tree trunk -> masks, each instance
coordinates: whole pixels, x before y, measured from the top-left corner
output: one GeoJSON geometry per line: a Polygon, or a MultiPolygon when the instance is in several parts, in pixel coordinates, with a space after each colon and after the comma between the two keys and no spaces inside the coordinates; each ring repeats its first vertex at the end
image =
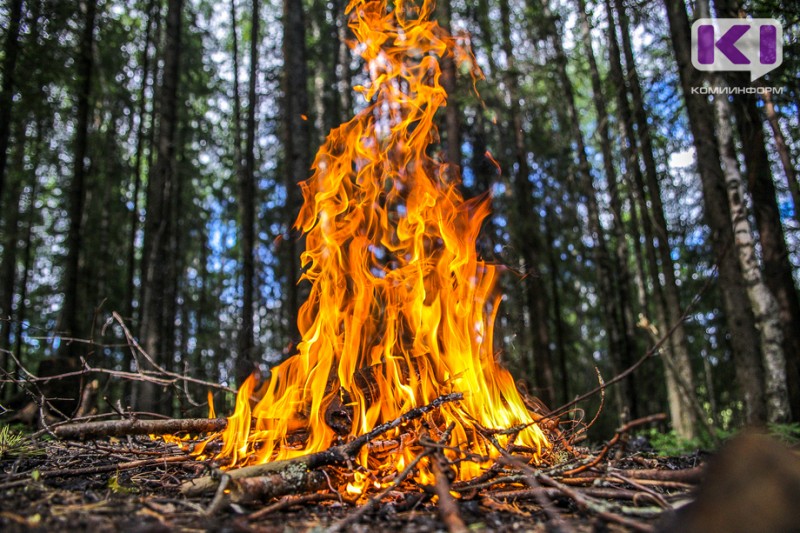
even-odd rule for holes
{"type": "MultiPolygon", "coordinates": [[[[549,27],[555,52],[556,72],[565,106],[569,130],[576,148],[578,186],[587,208],[589,234],[593,244],[590,253],[595,261],[597,277],[595,281],[598,291],[598,297],[603,308],[602,312],[608,343],[608,354],[615,367],[622,368],[629,366],[633,361],[630,339],[626,338],[620,327],[622,316],[621,306],[614,289],[614,273],[612,269],[607,247],[605,232],[600,222],[600,214],[597,198],[598,193],[595,187],[587,154],[585,141],[581,130],[574,89],[567,72],[567,58],[563,48],[561,32],[549,7],[549,0],[542,0],[543,13],[549,27]]],[[[638,399],[635,390],[635,382],[628,378],[625,382],[624,392],[625,404],[635,415],[638,411],[637,405],[638,399]]]]}
{"type": "MultiPolygon", "coordinates": [[[[761,116],[755,95],[734,95],[731,103],[741,141],[748,187],[750,193],[761,246],[764,275],[764,282],[776,299],[783,335],[783,351],[786,358],[791,405],[795,406],[794,421],[800,421],[800,327],[800,301],[793,276],[793,267],[790,260],[780,214],[769,158],[767,153],[761,116]]],[[[716,0],[715,5],[718,17],[743,17],[739,0],[716,0]]],[[[731,72],[729,78],[741,86],[748,86],[748,77],[731,72]]],[[[769,367],[765,365],[767,377],[769,381],[769,367]]],[[[768,380],[767,389],[771,388],[768,380]]]]}
{"type": "MultiPolygon", "coordinates": [[[[141,54],[142,70],[142,79],[139,91],[139,105],[138,114],[139,118],[136,130],[136,145],[134,161],[132,204],[128,242],[128,267],[126,284],[127,318],[133,320],[134,312],[136,263],[136,244],[140,212],[140,205],[139,201],[141,186],[141,178],[145,147],[145,123],[148,119],[147,106],[147,89],[150,84],[150,50],[153,39],[153,28],[155,19],[158,15],[155,0],[151,0],[148,4],[144,47],[141,54]]],[[[125,370],[130,370],[130,356],[126,354],[125,370]]]]}
{"type": "Polygon", "coordinates": [[[528,361],[528,367],[533,373],[537,387],[536,392],[540,399],[548,406],[555,405],[555,382],[553,372],[549,330],[547,321],[549,305],[545,283],[538,271],[542,256],[541,252],[539,218],[536,209],[531,205],[534,200],[532,186],[529,180],[529,168],[521,112],[519,104],[519,84],[516,71],[511,37],[509,0],[500,0],[500,6],[502,25],[502,49],[506,58],[507,67],[505,80],[510,97],[509,110],[517,169],[513,182],[514,207],[516,218],[514,238],[524,260],[527,274],[525,281],[525,300],[530,316],[533,361],[528,361]]]}
{"type": "MultiPolygon", "coordinates": [[[[64,298],[61,313],[62,334],[76,338],[80,338],[83,332],[83,326],[88,317],[83,316],[83,306],[79,296],[81,275],[80,270],[83,247],[83,233],[82,226],[84,215],[86,164],[91,106],[91,91],[93,80],[93,50],[96,9],[96,0],[88,0],[81,5],[84,12],[84,24],[79,47],[79,53],[76,63],[78,72],[77,109],[73,161],[73,174],[69,196],[69,226],[66,243],[67,251],[64,278],[64,298]]],[[[76,362],[83,352],[83,344],[76,342],[62,342],[59,354],[76,362]]]]}
{"type": "Polygon", "coordinates": [[[718,147],[714,129],[713,112],[704,95],[692,94],[691,88],[703,86],[704,76],[691,65],[690,38],[690,25],[684,1],[664,0],[669,21],[672,44],[676,58],[696,154],[698,172],[701,178],[705,207],[705,218],[711,230],[711,241],[719,272],[719,286],[739,385],[744,399],[747,423],[758,423],[765,419],[765,408],[763,392],[763,374],[753,313],[747,296],[739,262],[732,260],[729,254],[735,253],[730,209],[727,200],[724,177],[720,165],[718,147]]]}
{"type": "Polygon", "coordinates": [[[2,207],[6,170],[8,143],[10,137],[13,100],[15,81],[15,72],[19,46],[20,23],[22,16],[23,0],[11,0],[9,8],[9,16],[4,49],[3,74],[2,88],[0,90],[0,207],[2,207]]]}
{"type": "Polygon", "coordinates": [[[337,85],[340,98],[339,112],[340,110],[339,123],[349,120],[352,113],[352,76],[351,65],[352,55],[346,39],[350,38],[348,31],[347,17],[344,13],[344,4],[343,0],[334,0],[332,4],[332,9],[334,9],[338,40],[337,75],[337,85]]]}
{"type": "MultiPolygon", "coordinates": [[[[460,112],[456,98],[456,82],[457,76],[455,60],[452,54],[447,54],[441,59],[442,85],[448,96],[445,110],[446,154],[447,162],[455,168],[457,174],[461,165],[461,147],[460,124],[459,116],[460,112]]],[[[440,25],[447,31],[452,33],[451,23],[452,13],[451,0],[439,0],[438,4],[440,25]]]]}
{"type": "MultiPolygon", "coordinates": [[[[610,303],[607,310],[607,321],[615,321],[606,328],[611,328],[609,334],[613,333],[616,339],[610,338],[610,349],[618,354],[624,368],[633,364],[635,355],[635,336],[633,314],[630,303],[629,273],[627,263],[628,252],[618,188],[618,182],[612,155],[608,116],[601,80],[592,45],[590,20],[586,12],[586,0],[578,0],[578,14],[580,19],[582,42],[588,61],[592,86],[593,103],[597,114],[597,126],[606,180],[608,185],[612,218],[612,231],[617,241],[613,263],[613,271],[608,268],[598,270],[599,277],[607,277],[605,288],[613,293],[607,295],[610,303]]],[[[635,384],[632,378],[626,381],[626,387],[628,391],[628,403],[633,418],[639,418],[638,399],[635,384]]],[[[595,243],[609,267],[612,262],[605,248],[605,242],[595,243]]],[[[591,198],[597,227],[601,228],[599,220],[599,211],[596,200],[591,198]]],[[[598,194],[592,189],[593,196],[598,194]]],[[[565,71],[561,77],[567,77],[565,71]]]]}
{"type": "MultiPolygon", "coordinates": [[[[305,18],[302,3],[291,0],[283,0],[283,26],[284,34],[283,43],[284,75],[283,79],[285,152],[287,164],[287,200],[286,205],[287,217],[293,220],[299,211],[301,201],[297,183],[308,178],[310,167],[310,155],[309,150],[310,134],[308,121],[304,119],[308,113],[308,101],[305,32],[305,18]]],[[[301,297],[298,285],[300,274],[299,254],[302,249],[302,241],[290,233],[287,262],[289,267],[286,291],[289,332],[290,339],[298,340],[297,320],[301,297]]]]}
{"type": "MultiPolygon", "coordinates": [[[[756,255],[754,238],[752,233],[745,203],[745,192],[734,149],[730,113],[730,105],[726,97],[716,97],[714,101],[717,120],[717,129],[722,167],[725,177],[737,252],[760,337],[764,362],[767,408],[767,417],[770,422],[787,422],[790,417],[789,399],[786,378],[786,364],[782,347],[783,337],[777,302],[763,280],[756,255]]],[[[715,86],[725,86],[721,76],[714,76],[715,86]]]]}
{"type": "Polygon", "coordinates": [[[769,92],[760,95],[763,102],[763,110],[771,129],[775,148],[778,153],[790,193],[792,198],[793,210],[793,214],[796,221],[800,224],[800,185],[795,167],[794,167],[791,153],[786,141],[786,137],[781,126],[779,116],[769,92]]]}
{"type": "Polygon", "coordinates": [[[800,224],[800,183],[798,183],[798,176],[793,164],[791,155],[787,145],[786,138],[781,127],[778,115],[769,92],[764,92],[761,96],[764,105],[763,109],[773,134],[773,139],[775,144],[775,148],[778,153],[791,195],[793,203],[794,219],[800,224]]]}
{"type": "MultiPolygon", "coordinates": [[[[554,274],[558,271],[558,260],[556,247],[551,245],[548,250],[548,261],[551,274],[550,279],[554,320],[556,348],[558,360],[560,391],[558,397],[562,406],[571,400],[566,348],[567,344],[561,299],[561,290],[558,276],[554,274]]],[[[554,243],[555,239],[550,221],[556,219],[550,208],[546,206],[544,225],[546,238],[548,243],[554,243]]]]}
{"type": "MultiPolygon", "coordinates": [[[[147,214],[145,222],[145,241],[143,253],[146,257],[146,266],[142,274],[143,291],[140,342],[144,350],[156,361],[170,354],[168,320],[174,321],[174,316],[168,316],[166,294],[169,290],[168,275],[174,261],[174,250],[170,249],[174,230],[172,208],[177,176],[176,169],[176,144],[180,50],[182,19],[182,0],[169,0],[167,10],[166,37],[164,55],[164,68],[159,97],[159,121],[157,143],[157,158],[149,180],[147,214]]],[[[151,383],[141,383],[136,402],[138,409],[148,411],[165,407],[157,402],[155,386],[151,383]]]]}
{"type": "Polygon", "coordinates": [[[13,306],[18,262],[17,257],[19,236],[20,208],[20,201],[22,197],[26,141],[24,125],[19,124],[15,133],[16,138],[13,167],[16,171],[16,175],[10,181],[10,185],[7,190],[9,201],[3,222],[5,226],[5,241],[3,245],[2,264],[0,283],[0,369],[10,370],[7,350],[11,349],[11,334],[15,321],[13,306]]]}
{"type": "MultiPolygon", "coordinates": [[[[694,377],[685,329],[680,321],[683,315],[669,242],[669,238],[652,142],[641,87],[632,52],[627,16],[622,1],[614,0],[628,76],[623,78],[620,53],[615,30],[610,22],[609,37],[613,51],[612,70],[616,73],[620,99],[625,98],[622,108],[623,118],[632,153],[641,154],[645,169],[646,185],[639,167],[639,159],[635,157],[634,176],[646,239],[645,243],[652,282],[658,296],[656,304],[656,317],[662,331],[666,331],[674,325],[678,324],[668,343],[667,364],[666,372],[672,419],[678,433],[685,438],[694,438],[697,421],[690,406],[695,394],[694,377]],[[629,109],[626,95],[629,88],[632,97],[633,114],[629,109]],[[662,285],[658,272],[663,275],[664,281],[662,285]],[[647,203],[648,198],[651,204],[649,210],[647,203]],[[637,126],[634,132],[633,119],[637,126]]],[[[610,21],[614,20],[612,7],[607,0],[606,5],[610,21]]]]}
{"type": "Polygon", "coordinates": [[[254,370],[255,353],[254,330],[254,296],[256,288],[255,275],[255,215],[256,193],[255,181],[256,151],[255,145],[256,133],[256,123],[255,116],[258,106],[257,83],[258,71],[259,15],[259,0],[252,0],[252,18],[250,52],[250,69],[248,89],[248,107],[246,129],[245,166],[240,175],[239,190],[240,196],[239,200],[241,232],[242,270],[243,286],[242,323],[239,332],[239,347],[236,365],[237,382],[241,384],[254,370]]]}

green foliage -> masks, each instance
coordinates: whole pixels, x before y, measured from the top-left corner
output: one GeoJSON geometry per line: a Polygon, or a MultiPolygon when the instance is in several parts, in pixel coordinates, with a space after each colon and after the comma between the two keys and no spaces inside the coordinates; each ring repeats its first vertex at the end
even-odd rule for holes
{"type": "Polygon", "coordinates": [[[31,442],[27,435],[15,430],[10,426],[4,425],[0,430],[0,460],[20,457],[40,455],[44,454],[44,450],[38,447],[31,442]]]}
{"type": "MultiPolygon", "coordinates": [[[[654,428],[644,433],[649,440],[652,447],[658,455],[671,457],[690,454],[694,453],[699,450],[714,450],[716,446],[714,442],[709,435],[705,434],[693,439],[686,439],[678,436],[673,429],[666,433],[663,433],[654,428]]],[[[718,442],[723,442],[732,436],[732,432],[718,429],[716,432],[718,442]]]]}
{"type": "Polygon", "coordinates": [[[115,474],[115,475],[108,479],[108,487],[113,493],[118,494],[134,494],[138,492],[137,488],[131,487],[127,487],[120,484],[119,478],[119,474],[115,474]]]}
{"type": "Polygon", "coordinates": [[[771,436],[788,445],[794,447],[800,446],[800,423],[785,423],[781,424],[777,423],[768,424],[769,433],[771,436]]]}
{"type": "MultiPolygon", "coordinates": [[[[676,435],[674,431],[663,433],[654,428],[644,434],[649,440],[651,445],[658,455],[665,456],[676,456],[690,454],[700,449],[705,450],[714,450],[715,446],[712,440],[706,435],[693,439],[683,439],[676,435]]],[[[800,446],[800,423],[773,423],[768,425],[768,434],[786,445],[795,447],[800,446]]],[[[717,437],[719,442],[724,442],[730,439],[738,431],[728,430],[717,430],[717,437]]]]}

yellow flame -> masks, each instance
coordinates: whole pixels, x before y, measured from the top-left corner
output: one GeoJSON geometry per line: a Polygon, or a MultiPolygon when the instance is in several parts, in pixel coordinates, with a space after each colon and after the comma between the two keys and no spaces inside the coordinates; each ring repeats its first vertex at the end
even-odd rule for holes
{"type": "MultiPolygon", "coordinates": [[[[428,154],[428,147],[439,140],[433,117],[448,97],[440,82],[440,59],[447,54],[475,69],[474,58],[430,18],[434,1],[351,0],[347,8],[358,51],[366,61],[371,83],[358,88],[368,105],[350,121],[333,130],[315,158],[312,177],[301,185],[304,203],[295,225],[305,234],[306,249],[300,258],[312,289],[297,318],[302,337],[297,354],[275,368],[263,390],[256,393],[256,378],[252,375],[240,388],[218,457],[233,465],[261,463],[328,449],[338,436],[325,414],[332,408],[345,426],[338,431],[354,437],[449,392],[464,392],[464,401],[443,405],[437,420],[442,428],[454,421],[451,443],[485,454],[490,453],[476,433],[474,420],[485,427],[502,428],[531,424],[519,433],[516,442],[542,452],[549,442],[525,405],[510,375],[493,358],[493,327],[500,299],[495,293],[496,267],[478,258],[476,240],[491,203],[488,196],[465,201],[458,189],[457,173],[428,154]],[[261,399],[251,408],[252,395],[261,399]]],[[[357,461],[370,475],[359,472],[345,490],[358,495],[381,475],[401,470],[414,456],[408,447],[381,454],[363,448],[357,461]]],[[[480,473],[480,465],[466,462],[459,467],[459,478],[468,479],[480,473]]],[[[429,481],[431,475],[424,466],[419,475],[429,481]]],[[[399,430],[382,438],[397,438],[399,430]]]]}

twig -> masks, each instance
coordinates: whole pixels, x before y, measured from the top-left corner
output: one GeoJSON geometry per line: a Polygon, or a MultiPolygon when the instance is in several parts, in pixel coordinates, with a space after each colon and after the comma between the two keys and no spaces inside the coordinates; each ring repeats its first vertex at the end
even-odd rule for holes
{"type": "Polygon", "coordinates": [[[556,481],[552,478],[544,474],[539,474],[539,478],[542,483],[558,489],[564,494],[575,501],[579,506],[596,514],[607,521],[617,523],[635,530],[647,533],[653,532],[654,528],[647,524],[620,515],[607,510],[601,505],[595,502],[587,496],[572,488],[556,481]]]}
{"type": "Polygon", "coordinates": [[[247,521],[256,521],[261,519],[269,514],[289,508],[296,505],[301,505],[312,502],[331,501],[340,499],[338,494],[314,492],[315,493],[306,494],[298,496],[286,496],[277,502],[261,509],[251,514],[246,517],[247,521]]]}
{"type": "Polygon", "coordinates": [[[622,473],[628,478],[640,480],[663,481],[677,481],[685,483],[692,483],[696,484],[701,481],[706,471],[704,466],[699,466],[694,468],[678,470],[654,469],[610,469],[609,473],[622,473]]]}
{"type": "MultiPolygon", "coordinates": [[[[446,403],[460,400],[464,397],[462,393],[452,393],[435,399],[430,404],[412,409],[391,422],[383,424],[345,444],[332,447],[327,450],[289,459],[275,461],[259,465],[254,465],[227,471],[232,479],[265,476],[276,474],[294,477],[304,475],[309,471],[322,466],[337,464],[343,464],[355,457],[362,447],[370,441],[410,420],[417,419],[446,403]]],[[[181,487],[181,493],[188,495],[194,495],[213,490],[216,485],[216,476],[207,476],[185,482],[181,487]]]]}
{"type": "Polygon", "coordinates": [[[512,455],[502,447],[493,435],[484,435],[500,453],[506,462],[522,470],[526,482],[534,491],[534,496],[537,501],[552,524],[554,530],[567,533],[573,531],[573,528],[563,521],[560,515],[553,505],[547,494],[535,489],[542,489],[537,477],[537,473],[528,465],[512,455]]]}
{"type": "MultiPolygon", "coordinates": [[[[119,471],[128,470],[141,467],[157,465],[169,463],[183,462],[193,460],[185,455],[179,455],[177,456],[169,456],[161,458],[140,460],[99,466],[68,469],[64,469],[43,471],[39,473],[39,478],[43,479],[52,478],[90,475],[115,471],[119,471]]],[[[18,475],[21,479],[0,485],[0,491],[19,486],[23,486],[29,482],[31,478],[30,472],[18,475]]]]}
{"type": "Polygon", "coordinates": [[[665,509],[671,509],[672,507],[663,497],[662,495],[651,489],[636,481],[621,475],[618,473],[613,473],[608,476],[611,478],[617,479],[651,496],[658,505],[665,509]]]}
{"type": "MultiPolygon", "coordinates": [[[[686,307],[682,315],[678,319],[669,329],[643,356],[629,367],[612,379],[567,403],[547,413],[543,418],[553,418],[568,410],[573,406],[589,398],[602,391],[607,387],[624,379],[641,366],[644,362],[658,353],[663,345],[669,340],[674,333],[683,323],[689,315],[691,311],[700,300],[700,298],[710,286],[714,276],[710,276],[705,283],[692,300],[686,307]]],[[[714,265],[715,272],[718,265],[714,265]]]]}
{"type": "Polygon", "coordinates": [[[216,513],[223,504],[223,500],[225,499],[227,486],[230,484],[231,478],[227,475],[223,475],[221,479],[214,497],[207,508],[204,512],[205,515],[210,516],[216,513]]]}
{"type": "Polygon", "coordinates": [[[667,415],[660,413],[631,421],[624,425],[616,431],[614,436],[605,444],[598,455],[592,460],[587,463],[562,473],[565,477],[582,472],[599,464],[605,457],[610,449],[619,441],[622,436],[635,427],[653,422],[665,420],[667,415]]]}
{"type": "Polygon", "coordinates": [[[180,419],[158,420],[137,420],[133,419],[77,423],[60,426],[52,429],[53,433],[58,437],[64,439],[81,439],[130,435],[141,435],[154,434],[158,435],[171,434],[182,432],[193,433],[204,433],[222,431],[227,425],[227,419],[221,418],[213,419],[180,419]]]}
{"type": "MultiPolygon", "coordinates": [[[[407,465],[405,469],[396,476],[392,484],[386,488],[377,495],[373,497],[364,505],[358,508],[352,513],[342,520],[338,521],[325,530],[325,533],[336,533],[356,522],[362,517],[373,510],[385,496],[395,489],[414,471],[421,460],[434,452],[434,448],[426,448],[423,452],[418,455],[407,465]]],[[[454,423],[452,423],[445,431],[442,437],[438,442],[443,443],[447,442],[454,427],[454,423]]]]}
{"type": "Polygon", "coordinates": [[[450,533],[466,533],[468,530],[460,514],[457,502],[450,492],[451,488],[451,482],[447,474],[452,472],[446,464],[446,459],[443,453],[440,449],[434,449],[433,456],[431,460],[433,472],[435,477],[435,488],[438,499],[438,509],[440,517],[450,533]]]}

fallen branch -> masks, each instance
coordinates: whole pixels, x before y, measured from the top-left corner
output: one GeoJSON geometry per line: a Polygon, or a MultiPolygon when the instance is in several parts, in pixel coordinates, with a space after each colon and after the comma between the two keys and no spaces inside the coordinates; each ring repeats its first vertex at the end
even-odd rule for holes
{"type": "Polygon", "coordinates": [[[624,425],[616,431],[614,436],[605,444],[598,455],[590,461],[582,465],[562,473],[562,475],[567,476],[573,475],[584,471],[597,465],[602,461],[613,446],[619,441],[621,437],[635,427],[653,422],[665,420],[667,415],[660,413],[631,421],[624,425]]]}
{"type": "MultiPolygon", "coordinates": [[[[192,459],[186,455],[177,455],[153,459],[138,460],[134,461],[90,467],[41,471],[37,476],[41,479],[67,477],[76,476],[84,476],[109,472],[117,472],[137,468],[171,463],[191,461],[192,459]]],[[[20,474],[16,480],[0,485],[0,492],[13,488],[25,485],[31,481],[31,472],[20,474]]]]}
{"type": "Polygon", "coordinates": [[[247,516],[246,520],[250,522],[259,520],[269,514],[289,508],[296,505],[303,505],[307,503],[336,500],[340,499],[338,494],[314,492],[314,493],[305,494],[298,496],[286,496],[277,502],[255,512],[247,516]]]}
{"type": "Polygon", "coordinates": [[[227,419],[220,418],[212,419],[179,419],[157,420],[137,420],[133,419],[76,423],[64,425],[53,428],[52,432],[61,439],[77,439],[81,440],[100,437],[111,437],[133,435],[145,435],[150,434],[161,435],[185,432],[194,434],[221,431],[227,426],[227,419]]]}
{"type": "Polygon", "coordinates": [[[284,473],[258,477],[235,479],[232,483],[230,498],[233,503],[248,503],[261,502],[290,494],[314,492],[326,487],[326,477],[323,471],[314,470],[289,476],[284,473]]]}
{"type": "MultiPolygon", "coordinates": [[[[362,447],[370,441],[410,420],[417,419],[446,403],[460,400],[464,397],[462,393],[452,393],[435,399],[430,404],[412,409],[391,422],[383,424],[345,444],[332,447],[325,451],[313,453],[290,459],[281,460],[259,465],[254,465],[227,471],[227,475],[234,479],[277,475],[291,478],[293,483],[301,483],[300,476],[306,476],[308,472],[317,468],[337,464],[344,464],[354,459],[362,447]]],[[[183,483],[180,490],[184,495],[195,495],[214,490],[218,481],[217,476],[212,475],[203,477],[183,483]]]]}
{"type": "Polygon", "coordinates": [[[649,533],[655,530],[653,527],[647,524],[626,517],[610,511],[601,502],[597,502],[573,488],[558,482],[544,474],[540,474],[538,477],[541,482],[559,490],[566,496],[570,498],[580,507],[596,514],[607,521],[616,523],[640,532],[649,533]]]}
{"type": "Polygon", "coordinates": [[[451,480],[449,476],[453,473],[447,464],[446,459],[442,451],[437,449],[434,453],[431,461],[435,478],[435,488],[438,499],[438,508],[439,514],[449,533],[466,533],[468,530],[460,514],[457,503],[451,492],[451,480]]]}
{"type": "Polygon", "coordinates": [[[609,469],[609,473],[620,473],[631,479],[657,481],[675,481],[685,483],[696,484],[701,482],[707,469],[703,466],[699,466],[693,468],[678,470],[656,469],[609,469]]]}

